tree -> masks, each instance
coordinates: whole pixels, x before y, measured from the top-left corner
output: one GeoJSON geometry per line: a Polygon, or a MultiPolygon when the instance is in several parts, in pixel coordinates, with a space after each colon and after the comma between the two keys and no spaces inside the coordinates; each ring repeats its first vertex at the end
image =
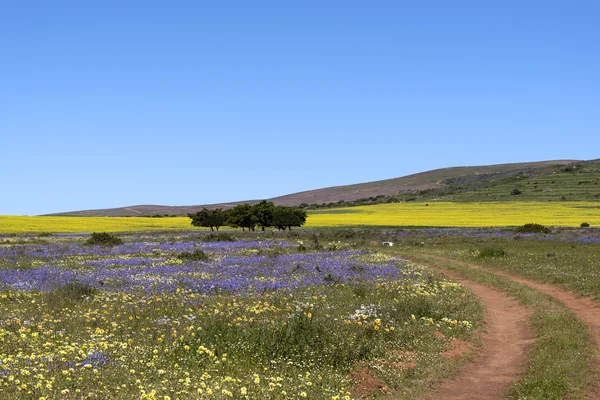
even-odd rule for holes
{"type": "Polygon", "coordinates": [[[279,230],[283,230],[287,229],[291,230],[292,226],[300,227],[306,223],[307,214],[304,210],[300,210],[293,207],[281,206],[275,206],[274,208],[273,215],[269,223],[270,227],[271,226],[277,227],[279,230]]]}
{"type": "Polygon", "coordinates": [[[257,225],[261,227],[264,232],[266,226],[272,226],[270,223],[274,213],[275,207],[274,203],[264,200],[253,206],[253,212],[256,218],[257,225]]]}
{"type": "Polygon", "coordinates": [[[215,228],[218,231],[221,226],[225,225],[228,219],[229,211],[223,211],[220,207],[219,209],[209,210],[205,208],[195,214],[190,214],[191,222],[192,226],[209,227],[213,232],[215,228]]]}
{"type": "Polygon", "coordinates": [[[229,217],[227,222],[230,226],[235,227],[241,227],[243,231],[245,227],[253,231],[258,222],[258,219],[254,213],[254,209],[251,205],[247,204],[238,205],[229,211],[229,217]]]}
{"type": "Polygon", "coordinates": [[[306,211],[294,208],[292,208],[293,218],[290,218],[290,225],[289,223],[288,228],[290,231],[292,226],[299,227],[303,226],[306,223],[307,215],[306,211]]]}

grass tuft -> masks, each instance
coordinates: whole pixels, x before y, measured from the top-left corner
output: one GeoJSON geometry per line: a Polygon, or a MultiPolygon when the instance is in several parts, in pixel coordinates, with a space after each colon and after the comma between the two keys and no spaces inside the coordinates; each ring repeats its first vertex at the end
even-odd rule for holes
{"type": "Polygon", "coordinates": [[[507,256],[507,252],[503,249],[502,249],[495,247],[486,247],[479,251],[478,250],[477,256],[480,258],[492,258],[505,257],[507,256]]]}

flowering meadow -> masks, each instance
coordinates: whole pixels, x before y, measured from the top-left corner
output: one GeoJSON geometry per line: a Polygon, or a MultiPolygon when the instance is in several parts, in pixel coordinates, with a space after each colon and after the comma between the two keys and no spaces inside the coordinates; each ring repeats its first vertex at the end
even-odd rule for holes
{"type": "Polygon", "coordinates": [[[95,231],[106,232],[124,232],[160,230],[181,230],[190,228],[190,218],[186,217],[160,218],[138,217],[70,217],[48,216],[0,216],[0,234],[22,233],[63,232],[61,233],[82,232],[91,232],[95,231]]]}
{"type": "Polygon", "coordinates": [[[369,226],[391,226],[400,227],[404,226],[427,227],[495,227],[518,226],[532,222],[553,226],[578,227],[583,221],[595,226],[600,225],[600,202],[533,202],[464,203],[438,202],[420,203],[422,202],[385,204],[313,211],[309,213],[306,227],[369,226]]]}
{"type": "Polygon", "coordinates": [[[362,370],[384,381],[390,391],[409,396],[424,390],[426,382],[438,379],[447,360],[441,355],[451,339],[471,340],[482,318],[481,306],[467,290],[403,259],[371,251],[356,249],[340,242],[317,249],[308,244],[278,240],[218,242],[202,242],[192,235],[130,235],[122,245],[107,247],[85,245],[85,236],[68,234],[0,241],[0,397],[8,399],[194,399],[199,398],[270,399],[347,399],[361,397],[353,371],[362,370]]]}
{"type": "MultiPolygon", "coordinates": [[[[424,202],[385,204],[309,211],[306,226],[310,228],[323,227],[365,226],[410,227],[495,227],[518,226],[532,222],[553,226],[575,227],[586,221],[593,226],[600,226],[600,202],[500,202],[496,203],[434,202],[424,202]]],[[[47,216],[0,216],[0,234],[12,234],[54,232],[91,232],[96,231],[113,232],[164,231],[170,230],[179,231],[190,229],[190,217],[155,218],[141,217],[69,217],[47,216]]]]}

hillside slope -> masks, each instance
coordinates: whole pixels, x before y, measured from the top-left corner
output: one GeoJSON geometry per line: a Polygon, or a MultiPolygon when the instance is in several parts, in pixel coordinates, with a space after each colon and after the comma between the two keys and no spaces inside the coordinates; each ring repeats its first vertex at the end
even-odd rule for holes
{"type": "MultiPolygon", "coordinates": [[[[353,201],[378,197],[395,197],[397,201],[402,201],[420,199],[427,199],[433,196],[456,196],[458,192],[463,194],[464,200],[468,201],[464,194],[472,190],[503,179],[512,179],[517,176],[525,174],[529,176],[544,174],[582,161],[574,160],[553,160],[537,162],[502,164],[482,166],[453,167],[433,170],[392,179],[349,185],[339,186],[300,192],[268,199],[278,205],[297,206],[303,204],[328,204],[353,201]]],[[[182,215],[195,212],[204,207],[211,208],[231,208],[238,204],[248,203],[253,204],[259,200],[250,200],[206,205],[182,206],[142,205],[106,209],[88,210],[58,213],[49,215],[72,216],[149,216],[182,215]]],[[[444,200],[452,201],[451,197],[444,200]]]]}
{"type": "Polygon", "coordinates": [[[441,182],[442,187],[431,190],[410,193],[402,193],[394,197],[398,201],[406,200],[407,196],[412,196],[412,201],[442,201],[465,202],[530,201],[600,201],[600,159],[587,161],[575,162],[564,165],[551,165],[541,168],[526,168],[519,171],[511,171],[498,173],[477,175],[466,175],[447,179],[441,182]]]}
{"type": "Polygon", "coordinates": [[[442,188],[447,186],[446,180],[472,176],[503,174],[514,175],[522,171],[536,170],[551,166],[567,165],[577,161],[571,160],[556,160],[548,161],[523,163],[501,164],[485,166],[453,167],[433,170],[397,178],[351,185],[339,186],[302,192],[276,197],[270,200],[277,204],[293,206],[303,204],[316,204],[337,202],[341,200],[350,201],[383,195],[384,196],[393,196],[401,192],[416,192],[442,188]]]}

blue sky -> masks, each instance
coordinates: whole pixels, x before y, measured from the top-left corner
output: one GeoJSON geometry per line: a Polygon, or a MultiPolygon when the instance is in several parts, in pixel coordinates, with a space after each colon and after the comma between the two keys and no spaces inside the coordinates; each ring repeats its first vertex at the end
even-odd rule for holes
{"type": "Polygon", "coordinates": [[[0,174],[3,189],[0,198],[0,214],[35,214],[142,204],[189,205],[264,198],[323,187],[391,178],[442,167],[556,159],[591,159],[600,157],[600,1],[302,1],[296,2],[276,1],[59,1],[5,1],[0,4],[0,174]]]}

